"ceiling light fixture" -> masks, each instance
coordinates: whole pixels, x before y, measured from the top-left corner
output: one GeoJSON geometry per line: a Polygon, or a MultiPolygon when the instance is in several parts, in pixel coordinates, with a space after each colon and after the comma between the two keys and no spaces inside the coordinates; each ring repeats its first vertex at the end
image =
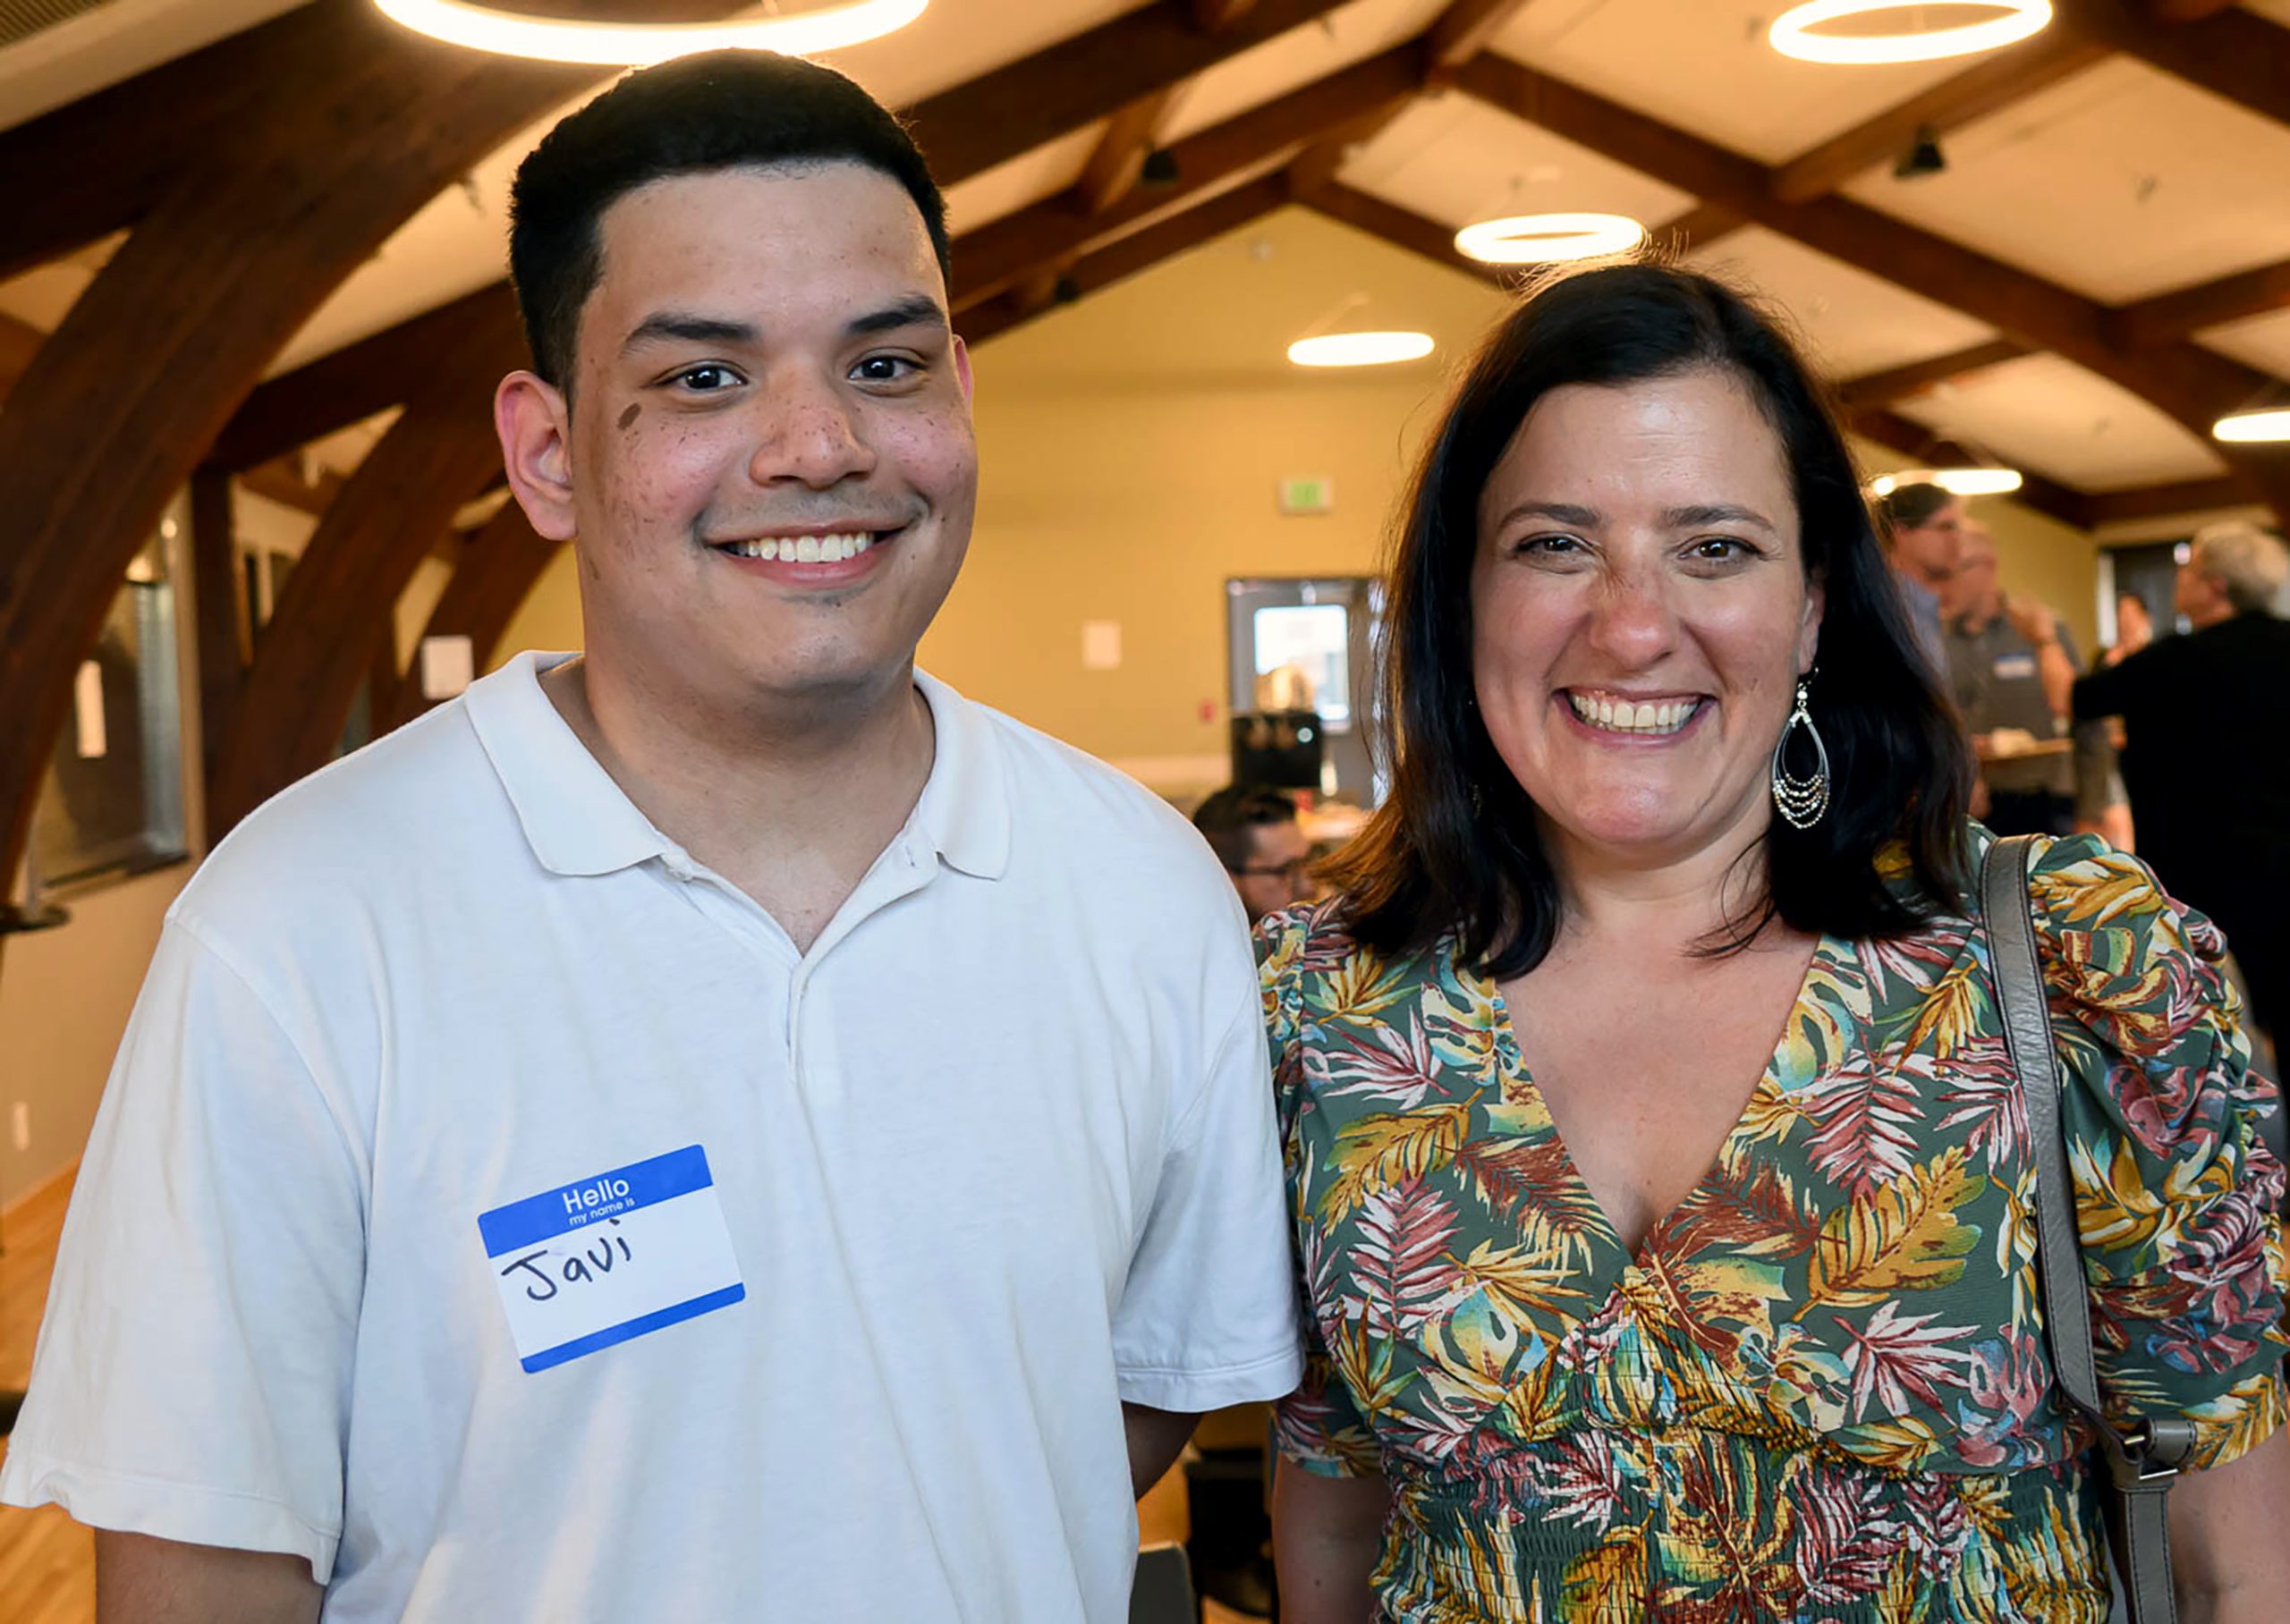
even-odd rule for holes
{"type": "Polygon", "coordinates": [[[2212,427],[2213,437],[2220,442],[2233,444],[2256,444],[2290,441],[2290,406],[2238,410],[2218,419],[2212,427]]]}
{"type": "Polygon", "coordinates": [[[1509,265],[1570,262],[1636,249],[1647,235],[1641,224],[1624,216],[1595,213],[1552,213],[1514,216],[1476,223],[1459,230],[1454,241],[1457,251],[1481,263],[1509,265]]]}
{"type": "Polygon", "coordinates": [[[1947,468],[1905,470],[1898,474],[1879,476],[1869,483],[1870,495],[1879,499],[1903,485],[1921,483],[1936,485],[1959,496],[2006,495],[2021,489],[2024,480],[2017,469],[1996,467],[1964,466],[1947,468]]]}
{"type": "Polygon", "coordinates": [[[1334,333],[1300,339],[1289,344],[1286,356],[1293,364],[1310,368],[1336,368],[1392,364],[1420,359],[1430,353],[1436,346],[1430,334],[1416,331],[1360,331],[1334,333]]]}
{"type": "Polygon", "coordinates": [[[1823,63],[1864,64],[1923,62],[1997,49],[2035,35],[2053,21],[2051,0],[1810,0],[1783,13],[1769,28],[1768,41],[1778,53],[1795,59],[1823,63]],[[1912,10],[1921,13],[1942,9],[2003,13],[1948,27],[1886,34],[1859,34],[1817,31],[1823,25],[1851,18],[1912,10]]]}
{"type": "Polygon", "coordinates": [[[805,12],[747,20],[701,23],[596,23],[535,16],[451,0],[373,0],[377,9],[403,27],[457,46],[528,59],[618,66],[649,66],[690,54],[728,48],[757,49],[789,55],[811,55],[883,37],[912,22],[925,10],[929,0],[850,0],[805,12]]]}

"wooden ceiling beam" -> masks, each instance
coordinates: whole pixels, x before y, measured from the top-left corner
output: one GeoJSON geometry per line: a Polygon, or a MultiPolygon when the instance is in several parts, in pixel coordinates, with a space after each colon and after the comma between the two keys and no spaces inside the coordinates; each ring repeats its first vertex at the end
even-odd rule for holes
{"type": "Polygon", "coordinates": [[[2248,505],[2249,496],[2239,482],[2230,478],[2213,478],[2091,494],[2085,499],[2089,524],[2094,528],[2106,523],[2160,518],[2248,505]]]}
{"type": "MultiPolygon", "coordinates": [[[[1177,0],[1132,12],[904,109],[941,186],[951,186],[995,165],[1099,122],[1107,105],[1130,106],[1180,89],[1194,75],[1260,42],[1334,10],[1344,0],[1263,0],[1219,35],[1202,34],[1177,0]]],[[[344,351],[338,365],[327,357],[262,385],[218,438],[215,456],[240,464],[325,436],[403,400],[411,386],[406,372],[423,364],[437,342],[488,342],[516,323],[513,297],[505,280],[382,332],[344,351]],[[461,322],[481,310],[492,312],[481,321],[461,322]]]]}
{"type": "Polygon", "coordinates": [[[335,751],[359,688],[392,635],[394,606],[437,538],[449,531],[455,511],[479,494],[499,470],[499,450],[491,428],[490,402],[497,379],[517,363],[517,354],[472,348],[440,359],[420,393],[363,461],[322,517],[259,639],[242,690],[239,721],[221,753],[209,796],[209,829],[218,836],[263,800],[327,762],[335,751]]]}
{"type": "Polygon", "coordinates": [[[2050,28],[2028,39],[1982,58],[1975,65],[1832,138],[1775,169],[1770,181],[1771,194],[1786,202],[1802,202],[1833,192],[1847,180],[1875,165],[1894,159],[1924,130],[1942,134],[1996,112],[2099,63],[2111,54],[2108,47],[2068,30],[2050,28]]]}
{"type": "MultiPolygon", "coordinates": [[[[1065,275],[1077,295],[1096,292],[1228,232],[1237,230],[1290,201],[1288,190],[1278,176],[1264,176],[1221,192],[1152,225],[1079,258],[1065,275]]],[[[956,326],[969,344],[980,344],[1022,324],[1042,311],[1024,309],[1013,296],[1005,294],[970,309],[957,318],[956,326]]]]}
{"type": "Polygon", "coordinates": [[[22,850],[47,745],[68,713],[72,681],[128,564],[270,359],[398,225],[480,159],[594,78],[592,72],[486,56],[414,36],[352,0],[321,0],[310,9],[336,23],[290,71],[262,86],[242,86],[239,115],[224,121],[37,351],[0,418],[0,708],[28,748],[0,753],[0,873],[12,869],[22,850]]]}
{"type": "MultiPolygon", "coordinates": [[[[2265,375],[2184,343],[2128,352],[2111,341],[2105,309],[2065,288],[1877,211],[1836,197],[1792,204],[1772,196],[1770,170],[1754,161],[1567,83],[1497,56],[1483,54],[1457,72],[1458,85],[1491,104],[1702,199],[1736,208],[1756,224],[1929,299],[1959,309],[2029,346],[2050,351],[2137,393],[2197,434],[2207,436],[2211,422],[2269,385],[2265,375]]],[[[2243,454],[2233,459],[2252,491],[2290,514],[2290,458],[2243,454]]]]}
{"type": "Polygon", "coordinates": [[[313,517],[322,517],[344,484],[342,477],[329,469],[320,469],[314,479],[306,479],[295,456],[291,453],[235,472],[245,490],[313,517]]]}
{"type": "Polygon", "coordinates": [[[2200,21],[2226,10],[2237,4],[2237,0],[2146,0],[2147,13],[2156,21],[2163,22],[2184,22],[2200,21]]]}
{"type": "Polygon", "coordinates": [[[1851,412],[1886,407],[1938,385],[2033,353],[2028,346],[2012,339],[1997,339],[1929,359],[1845,380],[1836,386],[1840,407],[1851,412]]]}
{"type": "Polygon", "coordinates": [[[2056,0],[2057,30],[2071,30],[2278,123],[2290,124],[2290,30],[2239,8],[2220,9],[2204,18],[2176,22],[2159,21],[2131,0],[2056,0]]]}
{"type": "Polygon", "coordinates": [[[1516,290],[1520,278],[1517,273],[1465,257],[1454,247],[1454,232],[1444,224],[1365,191],[1339,182],[1322,185],[1301,196],[1299,200],[1322,215],[1506,292],[1516,290]]]}
{"type": "Polygon", "coordinates": [[[277,458],[322,435],[376,415],[413,395],[441,358],[517,327],[519,318],[511,288],[498,282],[318,359],[259,385],[229,420],[206,461],[234,472],[277,458]],[[325,425],[318,435],[310,431],[313,422],[325,425]]]}
{"type": "Polygon", "coordinates": [[[1704,202],[1696,204],[1649,233],[1650,241],[1675,245],[1679,251],[1688,252],[1714,246],[1718,241],[1749,224],[1748,218],[1738,210],[1722,204],[1704,202]]]}
{"type": "Polygon", "coordinates": [[[1119,238],[1188,210],[1204,197],[1285,165],[1300,149],[1333,130],[1416,94],[1421,83],[1417,53],[1404,46],[1354,65],[1186,139],[1169,149],[1180,178],[1172,187],[1137,192],[1102,216],[1085,217],[1062,199],[1052,199],[965,233],[957,254],[951,302],[957,315],[984,303],[1061,260],[1094,252],[1119,238]]]}
{"type": "Polygon", "coordinates": [[[1085,214],[1095,216],[1107,213],[1138,187],[1158,131],[1183,87],[1171,85],[1125,106],[1111,115],[1073,191],[1076,206],[1085,214]]]}
{"type": "Polygon", "coordinates": [[[2116,342],[2128,348],[2145,348],[2188,337],[2200,330],[2290,307],[2290,260],[2254,268],[2115,308],[2108,316],[2108,326],[2116,342]]]}
{"type": "Polygon", "coordinates": [[[1201,32],[1214,34],[1230,29],[1256,4],[1256,0],[1187,0],[1193,24],[1201,32]]]}
{"type": "Polygon", "coordinates": [[[1431,26],[1425,47],[1435,76],[1455,67],[1491,47],[1495,37],[1532,0],[1455,0],[1431,26]]]}
{"type": "MultiPolygon", "coordinates": [[[[1939,432],[1891,412],[1873,409],[1850,414],[1846,423],[1851,431],[1903,456],[1920,461],[1958,461],[1970,463],[1977,459],[1939,432]]],[[[2089,495],[2042,476],[2022,469],[2023,486],[2004,500],[2013,501],[2076,529],[2090,529],[2089,495]]]]}
{"type": "Polygon", "coordinates": [[[16,381],[28,368],[46,336],[38,329],[0,312],[0,404],[4,404],[7,395],[16,381]]]}
{"type": "Polygon", "coordinates": [[[1183,5],[1147,5],[914,105],[903,112],[940,186],[948,186],[1104,119],[1107,111],[1180,84],[1228,59],[1336,10],[1345,0],[1257,0],[1217,32],[1205,32],[1183,5]]]}

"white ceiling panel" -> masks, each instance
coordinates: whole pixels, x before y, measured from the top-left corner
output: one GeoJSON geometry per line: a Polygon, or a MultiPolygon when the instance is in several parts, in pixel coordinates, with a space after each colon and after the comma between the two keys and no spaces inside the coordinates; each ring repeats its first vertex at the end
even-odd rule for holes
{"type": "Polygon", "coordinates": [[[1175,141],[1310,84],[1421,34],[1444,10],[1443,0],[1356,0],[1325,15],[1318,23],[1296,29],[1248,50],[1197,77],[1180,95],[1163,128],[1163,141],[1175,141]]]}
{"type": "Polygon", "coordinates": [[[304,0],[113,0],[39,31],[0,52],[0,129],[20,123],[295,8],[304,0]]]}
{"type": "Polygon", "coordinates": [[[2122,302],[2290,257],[2290,130],[2126,59],[2115,58],[1946,138],[1946,172],[1902,182],[1884,169],[1862,176],[1845,189],[1850,197],[2108,303],[2122,302]]]}
{"type": "Polygon", "coordinates": [[[1788,318],[1819,368],[1831,378],[1845,379],[1967,348],[1996,336],[1994,330],[1967,317],[1763,229],[1745,227],[1689,256],[1689,263],[1758,294],[1788,318]]]}
{"type": "Polygon", "coordinates": [[[1453,227],[1499,215],[1562,211],[1593,211],[1625,215],[1655,230],[1693,205],[1693,198],[1470,97],[1453,92],[1416,103],[1346,161],[1340,176],[1346,183],[1453,227]]]}
{"type": "Polygon", "coordinates": [[[2039,354],[1989,368],[1899,405],[1898,414],[2082,489],[2105,491],[2215,476],[2226,466],[2203,441],[2135,395],[2055,357],[2039,354]]]}
{"type": "Polygon", "coordinates": [[[2201,344],[2285,379],[2290,379],[2290,310],[2286,309],[2205,331],[2198,335],[2201,344]]]}
{"type": "Polygon", "coordinates": [[[1879,66],[1845,66],[1809,63],[1781,56],[1765,40],[1770,20],[1785,7],[1781,0],[1532,0],[1495,40],[1502,54],[1763,162],[1781,163],[1963,69],[1962,61],[1879,66]]]}

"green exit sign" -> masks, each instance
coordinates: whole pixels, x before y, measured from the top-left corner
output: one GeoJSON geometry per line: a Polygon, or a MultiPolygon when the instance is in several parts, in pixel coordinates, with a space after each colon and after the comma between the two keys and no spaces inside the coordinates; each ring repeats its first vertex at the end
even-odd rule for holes
{"type": "Polygon", "coordinates": [[[1279,508],[1284,514],[1295,515],[1326,514],[1333,509],[1332,481],[1325,477],[1287,478],[1280,481],[1278,490],[1279,508]]]}

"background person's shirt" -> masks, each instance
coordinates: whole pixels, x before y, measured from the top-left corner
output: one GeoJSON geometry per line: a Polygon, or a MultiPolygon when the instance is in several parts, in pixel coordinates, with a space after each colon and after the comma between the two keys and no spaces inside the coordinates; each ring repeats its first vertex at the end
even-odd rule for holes
{"type": "Polygon", "coordinates": [[[1188,1412],[1285,1393],[1301,1368],[1262,1031],[1243,919],[1224,873],[1177,815],[1112,771],[925,680],[938,756],[916,811],[810,952],[646,821],[554,711],[527,656],[421,722],[284,794],[220,847],[174,908],[96,1126],[65,1229],[30,1393],[0,1482],[10,1503],[56,1502],[97,1527],[306,1557],[334,1620],[1123,1620],[1137,1536],[1121,1402],[1188,1412]]]}
{"type": "MultiPolygon", "coordinates": [[[[2047,742],[2057,736],[2055,717],[2045,691],[2036,647],[2000,613],[1973,630],[1968,617],[1959,617],[1946,626],[1945,641],[1950,682],[1966,731],[1978,736],[2003,728],[2018,729],[2047,742]]],[[[2076,794],[2075,760],[2064,754],[1982,763],[1981,774],[1992,791],[2015,793],[2042,792],[2065,799],[2076,794]]],[[[2077,662],[2076,649],[2065,625],[2055,621],[2055,630],[2068,661],[2077,662]]]]}

